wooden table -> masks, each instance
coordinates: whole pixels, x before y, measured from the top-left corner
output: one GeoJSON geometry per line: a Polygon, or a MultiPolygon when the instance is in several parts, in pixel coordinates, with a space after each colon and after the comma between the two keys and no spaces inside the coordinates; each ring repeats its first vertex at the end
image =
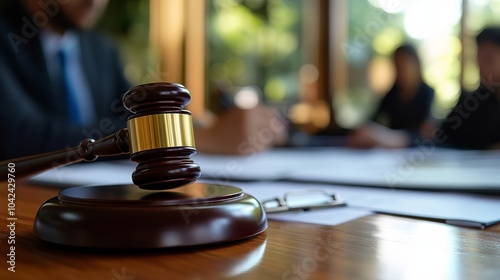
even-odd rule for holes
{"type": "Polygon", "coordinates": [[[500,279],[500,226],[491,227],[486,230],[467,229],[431,222],[381,215],[373,215],[334,227],[317,225],[271,221],[265,233],[247,240],[226,245],[180,250],[159,250],[135,252],[113,252],[71,249],[53,246],[37,240],[32,233],[32,225],[38,207],[46,200],[56,195],[59,189],[35,186],[18,180],[16,191],[16,273],[7,271],[8,235],[6,213],[7,191],[6,182],[1,182],[0,199],[0,256],[1,262],[0,279],[101,279],[110,280],[173,279],[313,279],[500,279]]]}

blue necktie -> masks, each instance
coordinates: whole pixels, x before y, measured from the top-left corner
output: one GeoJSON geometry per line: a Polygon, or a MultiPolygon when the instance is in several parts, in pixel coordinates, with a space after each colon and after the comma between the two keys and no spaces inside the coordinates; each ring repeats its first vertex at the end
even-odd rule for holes
{"type": "Polygon", "coordinates": [[[77,97],[76,95],[75,84],[72,80],[71,76],[69,72],[69,64],[71,63],[71,59],[69,51],[64,48],[61,48],[58,53],[60,59],[61,67],[61,76],[65,91],[66,95],[69,117],[70,121],[75,124],[82,124],[81,109],[78,103],[77,97]]]}

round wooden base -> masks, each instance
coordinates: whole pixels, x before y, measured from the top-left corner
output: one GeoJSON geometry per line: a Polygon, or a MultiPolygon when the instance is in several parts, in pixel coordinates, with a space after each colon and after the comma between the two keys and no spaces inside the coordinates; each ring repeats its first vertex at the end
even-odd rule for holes
{"type": "Polygon", "coordinates": [[[168,191],[155,191],[143,190],[134,185],[89,186],[64,189],[55,197],[44,203],[37,213],[34,225],[34,235],[40,239],[48,242],[65,245],[83,247],[115,249],[140,249],[193,246],[227,242],[247,238],[262,232],[268,227],[264,210],[257,200],[236,187],[208,184],[198,182],[168,191]]]}

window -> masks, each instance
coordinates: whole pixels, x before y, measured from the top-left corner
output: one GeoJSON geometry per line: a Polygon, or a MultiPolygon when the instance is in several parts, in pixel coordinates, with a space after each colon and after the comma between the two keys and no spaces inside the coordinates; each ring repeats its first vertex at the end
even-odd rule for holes
{"type": "Polygon", "coordinates": [[[298,0],[212,0],[207,4],[207,72],[209,99],[209,107],[214,111],[220,111],[224,107],[235,106],[246,108],[256,105],[258,101],[264,102],[285,110],[288,104],[296,103],[299,98],[299,89],[298,76],[302,61],[302,1],[298,0]]]}
{"type": "Polygon", "coordinates": [[[330,120],[345,128],[352,128],[368,119],[387,90],[391,87],[395,75],[390,55],[398,45],[408,42],[416,47],[421,58],[424,80],[437,91],[432,113],[437,119],[444,118],[457,100],[463,87],[467,90],[473,90],[479,82],[475,58],[474,36],[485,25],[499,23],[500,0],[359,0],[353,1],[341,0],[142,0],[138,1],[110,1],[110,8],[116,12],[106,20],[114,33],[126,27],[127,40],[136,45],[132,51],[127,43],[122,44],[127,60],[127,72],[134,82],[143,82],[149,70],[159,68],[156,72],[166,74],[159,79],[184,83],[191,89],[198,109],[208,107],[216,112],[232,105],[251,107],[258,101],[272,105],[291,118],[301,128],[313,134],[326,128],[335,129],[330,120]],[[125,7],[130,21],[138,18],[142,25],[116,23],[122,17],[115,6],[125,7]],[[147,28],[157,56],[143,51],[147,28]],[[149,26],[144,25],[144,16],[149,17],[149,26]],[[144,12],[144,6],[149,4],[149,13],[144,12]],[[324,114],[325,105],[330,110],[324,114]]]}
{"type": "Polygon", "coordinates": [[[409,43],[415,46],[419,53],[421,61],[424,81],[434,88],[436,93],[433,115],[438,118],[442,118],[456,101],[460,93],[461,57],[460,28],[462,1],[458,0],[448,0],[434,1],[430,0],[412,1],[362,0],[358,1],[348,1],[348,35],[342,45],[348,65],[348,86],[346,90],[337,94],[334,105],[338,109],[336,118],[340,125],[347,127],[353,127],[363,122],[370,117],[380,100],[393,84],[395,77],[391,54],[398,46],[404,43],[409,43]]]}

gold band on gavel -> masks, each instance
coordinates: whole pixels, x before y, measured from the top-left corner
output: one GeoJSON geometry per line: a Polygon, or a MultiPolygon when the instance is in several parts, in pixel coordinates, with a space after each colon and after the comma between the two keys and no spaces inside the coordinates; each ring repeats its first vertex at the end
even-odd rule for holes
{"type": "Polygon", "coordinates": [[[129,133],[129,138],[130,152],[132,153],[159,148],[178,147],[186,146],[195,147],[192,119],[191,115],[175,113],[168,113],[164,114],[159,114],[143,116],[128,120],[127,125],[129,133]]]}

